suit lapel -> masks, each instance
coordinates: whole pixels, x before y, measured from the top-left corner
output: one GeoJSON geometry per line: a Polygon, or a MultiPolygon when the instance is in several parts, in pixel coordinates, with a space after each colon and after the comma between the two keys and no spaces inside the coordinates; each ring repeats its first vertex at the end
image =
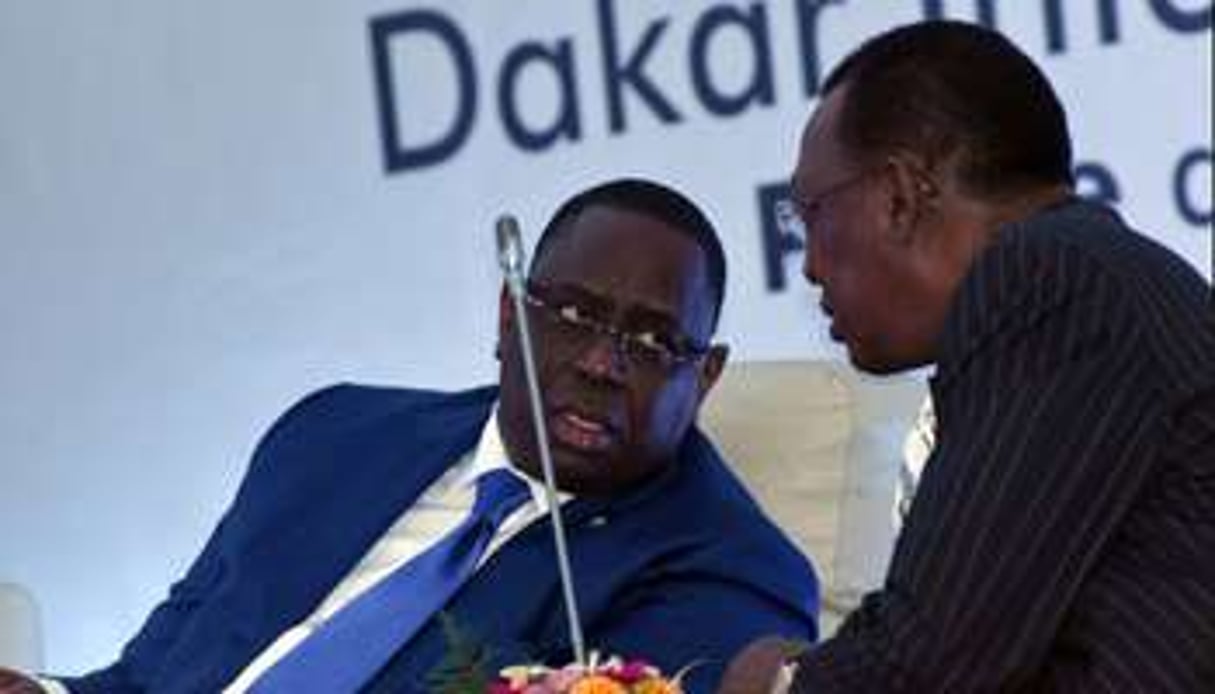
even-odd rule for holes
{"type": "Polygon", "coordinates": [[[458,397],[416,407],[406,407],[362,423],[311,449],[307,458],[292,462],[302,477],[289,482],[285,512],[273,514],[279,521],[252,536],[248,546],[238,551],[250,580],[238,582],[242,590],[238,606],[247,637],[262,647],[312,612],[398,518],[434,480],[474,446],[493,398],[474,401],[458,397]]]}

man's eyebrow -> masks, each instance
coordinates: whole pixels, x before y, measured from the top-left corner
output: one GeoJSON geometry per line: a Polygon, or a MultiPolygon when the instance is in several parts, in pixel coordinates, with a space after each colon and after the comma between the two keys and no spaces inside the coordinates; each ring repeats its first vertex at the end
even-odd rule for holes
{"type": "MultiPolygon", "coordinates": [[[[680,323],[677,313],[669,307],[651,304],[631,303],[622,308],[624,322],[651,327],[659,327],[665,329],[679,329],[680,323]]],[[[589,309],[606,313],[615,311],[621,303],[612,297],[597,292],[580,284],[568,282],[553,282],[546,285],[553,291],[571,298],[575,298],[586,303],[589,309]]]]}
{"type": "Polygon", "coordinates": [[[668,329],[676,328],[680,325],[676,315],[668,309],[654,306],[648,306],[640,304],[629,305],[625,313],[628,321],[632,323],[668,329]]]}

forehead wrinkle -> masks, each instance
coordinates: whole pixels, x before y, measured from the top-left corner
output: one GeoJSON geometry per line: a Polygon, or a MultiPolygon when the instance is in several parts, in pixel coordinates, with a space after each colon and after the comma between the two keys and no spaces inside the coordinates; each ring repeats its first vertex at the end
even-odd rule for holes
{"type": "Polygon", "coordinates": [[[582,295],[587,300],[592,303],[610,306],[614,306],[615,302],[611,297],[596,291],[576,281],[554,281],[546,280],[542,277],[537,277],[537,282],[554,290],[582,295]]]}
{"type": "Polygon", "coordinates": [[[533,277],[552,286],[562,286],[584,294],[589,301],[602,302],[604,309],[622,320],[626,319],[657,321],[689,331],[712,334],[713,328],[713,284],[711,276],[709,252],[690,232],[672,222],[640,210],[602,205],[591,205],[566,222],[559,235],[553,237],[535,264],[533,277]],[[625,219],[616,221],[635,231],[630,218],[636,217],[639,224],[661,226],[662,252],[680,260],[669,267],[661,267],[652,262],[637,263],[626,258],[617,258],[615,264],[606,266],[589,255],[594,250],[582,247],[584,231],[578,225],[591,222],[590,215],[601,213],[623,215],[625,219]],[[583,273],[565,265],[563,254],[581,249],[581,261],[599,269],[583,273]],[[701,313],[708,314],[702,321],[701,313]]]}
{"type": "Polygon", "coordinates": [[[614,313],[620,313],[625,316],[659,321],[672,324],[678,323],[676,307],[626,299],[622,301],[620,297],[594,289],[576,280],[568,281],[547,282],[541,279],[542,283],[553,289],[579,294],[592,303],[608,308],[614,313]]]}

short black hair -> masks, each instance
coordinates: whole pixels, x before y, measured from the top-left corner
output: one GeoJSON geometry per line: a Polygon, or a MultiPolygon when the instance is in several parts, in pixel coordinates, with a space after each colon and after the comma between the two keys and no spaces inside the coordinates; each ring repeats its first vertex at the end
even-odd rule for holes
{"type": "Polygon", "coordinates": [[[638,213],[664,223],[684,233],[698,244],[706,260],[714,309],[712,324],[715,329],[724,302],[726,277],[726,260],[720,240],[714,226],[696,204],[683,194],[669,187],[651,181],[634,178],[625,178],[610,181],[582,191],[565,202],[551,217],[536,244],[531,263],[532,271],[544,253],[546,248],[561,231],[571,228],[572,224],[581,213],[590,207],[599,206],[638,213]]]}
{"type": "Polygon", "coordinates": [[[903,147],[925,158],[931,166],[956,154],[961,183],[975,195],[994,197],[1044,184],[1073,184],[1072,149],[1065,112],[1049,81],[1031,59],[1002,34],[973,24],[944,20],[917,23],[896,28],[870,39],[833,70],[824,82],[824,95],[845,84],[848,90],[839,115],[840,137],[844,146],[862,156],[881,155],[903,147]]]}

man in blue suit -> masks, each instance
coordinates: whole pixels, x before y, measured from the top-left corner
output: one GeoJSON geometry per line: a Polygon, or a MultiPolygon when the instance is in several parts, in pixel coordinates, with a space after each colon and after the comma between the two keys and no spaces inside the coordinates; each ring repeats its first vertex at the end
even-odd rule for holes
{"type": "MultiPolygon", "coordinates": [[[[684,682],[690,691],[712,691],[732,654],[761,633],[814,639],[817,586],[810,565],[760,511],[695,425],[697,410],[726,364],[727,349],[711,343],[724,293],[725,259],[714,229],[700,211],[680,194],[650,182],[623,179],[582,192],[555,213],[538,244],[527,283],[527,301],[580,609],[589,648],[649,660],[669,673],[691,666],[684,682]]],[[[500,385],[453,394],[342,385],[311,394],[282,417],[260,443],[236,498],[193,566],[109,668],[48,684],[78,693],[268,691],[273,674],[374,588],[421,557],[470,514],[481,478],[498,469],[526,482],[528,494],[497,528],[475,570],[437,612],[425,614],[419,626],[385,658],[357,677],[349,691],[407,692],[424,690],[451,645],[446,623],[489,650],[492,667],[535,660],[559,665],[573,660],[552,542],[514,315],[504,290],[499,321],[500,385]]],[[[301,690],[335,692],[333,685],[308,685],[301,690]]],[[[12,690],[30,683],[10,676],[12,690]]]]}

